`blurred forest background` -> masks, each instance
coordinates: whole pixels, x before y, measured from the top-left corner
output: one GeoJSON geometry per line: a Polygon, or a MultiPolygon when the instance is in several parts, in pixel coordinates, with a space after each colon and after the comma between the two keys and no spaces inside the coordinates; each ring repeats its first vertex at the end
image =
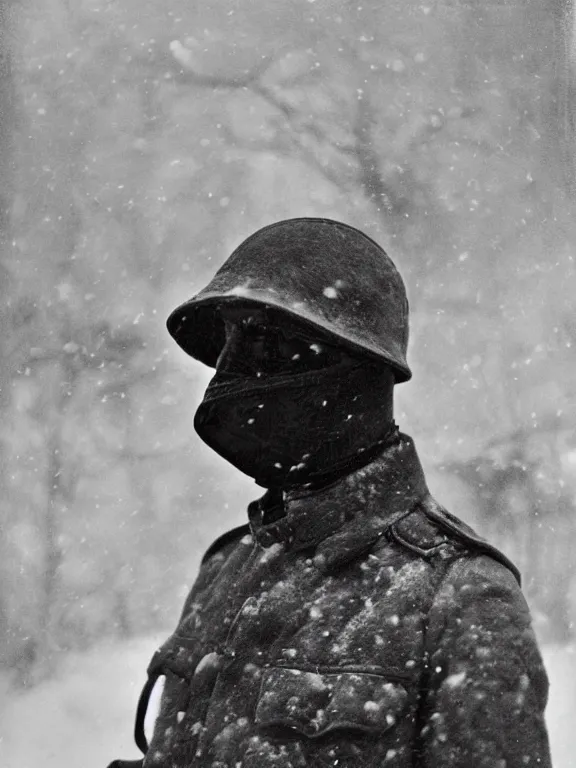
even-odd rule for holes
{"type": "Polygon", "coordinates": [[[435,496],[505,550],[519,565],[541,640],[560,644],[575,640],[576,602],[576,393],[574,82],[576,58],[571,4],[557,0],[481,2],[477,0],[37,0],[4,0],[0,4],[0,526],[0,662],[22,686],[49,676],[61,654],[86,649],[96,641],[135,637],[172,628],[204,550],[218,533],[245,521],[245,506],[260,490],[203,446],[192,429],[193,414],[211,373],[178,350],[163,326],[170,310],[198,290],[243,238],[276,219],[306,215],[338,218],[363,229],[386,248],[406,278],[412,309],[410,360],[415,379],[398,389],[397,423],[415,437],[435,496]]]}

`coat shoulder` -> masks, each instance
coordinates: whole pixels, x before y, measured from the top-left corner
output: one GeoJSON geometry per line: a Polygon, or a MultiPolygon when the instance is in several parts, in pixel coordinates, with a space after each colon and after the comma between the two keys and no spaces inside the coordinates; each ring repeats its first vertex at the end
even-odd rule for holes
{"type": "Polygon", "coordinates": [[[504,566],[514,577],[520,586],[521,578],[518,569],[507,556],[480,536],[468,525],[445,509],[428,494],[413,510],[391,526],[390,534],[397,543],[425,558],[429,558],[437,554],[442,555],[446,553],[447,545],[452,545],[457,557],[459,549],[461,554],[484,555],[504,566]]]}
{"type": "Polygon", "coordinates": [[[224,533],[215,540],[205,552],[202,558],[201,564],[205,564],[209,559],[230,544],[237,541],[244,536],[250,534],[250,527],[247,523],[243,525],[238,526],[224,533]]]}

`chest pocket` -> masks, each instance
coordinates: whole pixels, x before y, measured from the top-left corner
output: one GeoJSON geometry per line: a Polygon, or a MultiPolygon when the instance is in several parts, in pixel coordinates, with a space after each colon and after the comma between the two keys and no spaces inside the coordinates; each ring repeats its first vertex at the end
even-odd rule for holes
{"type": "Polygon", "coordinates": [[[393,727],[407,709],[408,693],[403,684],[379,675],[344,671],[324,673],[308,672],[290,668],[274,667],[266,670],[263,676],[255,717],[255,724],[262,728],[288,728],[309,738],[316,738],[338,729],[351,729],[366,733],[381,733],[393,727]]]}

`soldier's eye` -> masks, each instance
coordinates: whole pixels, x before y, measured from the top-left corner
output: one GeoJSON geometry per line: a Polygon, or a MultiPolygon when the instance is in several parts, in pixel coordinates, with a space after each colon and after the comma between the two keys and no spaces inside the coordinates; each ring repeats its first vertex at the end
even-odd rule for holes
{"type": "Polygon", "coordinates": [[[250,337],[261,337],[266,335],[269,330],[268,326],[252,318],[246,318],[241,321],[241,328],[246,335],[250,337]]]}

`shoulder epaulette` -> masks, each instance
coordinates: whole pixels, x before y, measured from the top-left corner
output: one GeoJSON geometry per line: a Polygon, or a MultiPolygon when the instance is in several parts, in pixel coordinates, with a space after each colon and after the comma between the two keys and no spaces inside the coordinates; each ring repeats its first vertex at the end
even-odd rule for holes
{"type": "Polygon", "coordinates": [[[201,564],[202,564],[224,546],[235,539],[250,533],[250,528],[248,524],[243,524],[245,525],[238,526],[226,532],[217,538],[210,546],[202,557],[201,564]]]}
{"type": "Polygon", "coordinates": [[[478,535],[472,528],[455,516],[450,513],[434,500],[431,496],[427,496],[418,506],[430,521],[434,523],[440,530],[464,543],[469,548],[482,552],[499,562],[511,571],[519,585],[521,586],[521,575],[518,569],[510,559],[497,548],[478,535]]]}

